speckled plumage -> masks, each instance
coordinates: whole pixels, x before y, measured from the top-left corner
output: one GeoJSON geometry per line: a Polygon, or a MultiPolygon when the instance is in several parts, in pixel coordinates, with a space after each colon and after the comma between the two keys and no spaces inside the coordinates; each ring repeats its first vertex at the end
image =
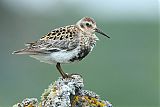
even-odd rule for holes
{"type": "Polygon", "coordinates": [[[26,54],[39,60],[42,62],[51,63],[49,64],[56,63],[69,63],[82,60],[85,56],[87,56],[89,52],[91,52],[96,43],[96,42],[98,39],[94,32],[96,32],[100,33],[108,37],[107,35],[102,32],[96,27],[96,23],[94,20],[94,19],[88,17],[84,17],[74,25],[70,25],[58,28],[53,30],[47,34],[43,36],[38,40],[34,42],[26,44],[26,48],[13,52],[16,54],[26,54]]]}

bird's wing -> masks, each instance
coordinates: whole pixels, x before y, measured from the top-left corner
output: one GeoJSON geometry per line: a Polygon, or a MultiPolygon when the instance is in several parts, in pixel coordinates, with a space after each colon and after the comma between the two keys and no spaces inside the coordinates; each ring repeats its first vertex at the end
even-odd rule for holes
{"type": "Polygon", "coordinates": [[[31,43],[27,43],[26,46],[27,46],[26,48],[13,52],[16,54],[27,54],[31,55],[38,54],[46,54],[54,52],[57,52],[61,50],[67,51],[75,49],[78,45],[79,41],[78,33],[77,29],[78,30],[74,25],[69,25],[71,26],[62,27],[54,30],[45,35],[39,40],[31,43]]]}

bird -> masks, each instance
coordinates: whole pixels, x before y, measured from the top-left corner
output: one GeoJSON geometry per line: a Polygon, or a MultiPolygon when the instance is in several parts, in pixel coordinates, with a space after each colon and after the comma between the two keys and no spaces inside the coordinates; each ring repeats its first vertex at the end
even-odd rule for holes
{"type": "Polygon", "coordinates": [[[74,24],[65,26],[64,27],[60,27],[50,31],[50,32],[41,37],[40,39],[33,42],[27,43],[25,44],[25,48],[18,50],[13,52],[13,54],[21,54],[28,55],[42,62],[48,63],[51,64],[56,64],[56,67],[63,78],[69,78],[69,75],[62,70],[61,64],[65,64],[69,63],[78,62],[85,58],[92,50],[96,44],[96,40],[97,42],[99,40],[97,36],[95,34],[96,32],[101,34],[109,38],[110,38],[108,35],[101,30],[97,28],[96,23],[96,22],[93,18],[89,17],[85,16],[87,17],[84,17],[74,24]]]}

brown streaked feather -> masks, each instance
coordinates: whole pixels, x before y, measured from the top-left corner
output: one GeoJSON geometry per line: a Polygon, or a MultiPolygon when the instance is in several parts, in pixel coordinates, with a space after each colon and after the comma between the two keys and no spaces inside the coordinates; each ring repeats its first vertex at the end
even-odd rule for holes
{"type": "Polygon", "coordinates": [[[27,43],[26,45],[27,47],[23,49],[13,52],[15,54],[26,54],[30,55],[43,54],[48,54],[53,52],[57,52],[61,50],[65,50],[66,51],[75,49],[78,45],[79,40],[77,39],[79,39],[78,34],[78,29],[73,25],[69,25],[71,26],[61,27],[56,29],[51,31],[51,32],[41,38],[41,39],[31,43],[27,43]]]}

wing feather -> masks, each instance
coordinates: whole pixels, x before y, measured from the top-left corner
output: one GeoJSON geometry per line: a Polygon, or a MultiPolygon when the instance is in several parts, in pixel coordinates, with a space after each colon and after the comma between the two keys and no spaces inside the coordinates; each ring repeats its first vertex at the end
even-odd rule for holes
{"type": "Polygon", "coordinates": [[[67,51],[75,49],[78,45],[79,41],[78,33],[77,30],[74,25],[69,25],[71,26],[62,27],[54,30],[50,32],[44,36],[39,40],[31,43],[27,43],[26,46],[26,48],[19,50],[14,52],[14,54],[27,54],[31,55],[40,54],[48,54],[53,52],[57,52],[61,50],[67,51]]]}

